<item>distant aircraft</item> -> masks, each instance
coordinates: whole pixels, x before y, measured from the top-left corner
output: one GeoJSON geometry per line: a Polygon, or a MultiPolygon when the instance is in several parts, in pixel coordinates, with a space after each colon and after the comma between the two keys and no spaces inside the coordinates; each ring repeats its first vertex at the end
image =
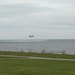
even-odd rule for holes
{"type": "Polygon", "coordinates": [[[31,35],[29,35],[30,38],[31,36],[31,38],[35,36],[31,35]]]}

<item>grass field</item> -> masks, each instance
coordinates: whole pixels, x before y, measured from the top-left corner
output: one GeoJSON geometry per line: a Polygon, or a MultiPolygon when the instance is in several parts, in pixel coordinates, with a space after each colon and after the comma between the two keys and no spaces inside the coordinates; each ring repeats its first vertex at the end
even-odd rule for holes
{"type": "MultiPolygon", "coordinates": [[[[67,61],[53,60],[44,60],[30,59],[16,59],[18,58],[14,59],[12,59],[10,58],[12,57],[0,56],[0,75],[75,75],[75,62],[73,61],[67,61]],[[8,58],[9,58],[11,59],[7,59],[8,58]]],[[[43,53],[45,54],[37,53],[31,53],[17,52],[0,52],[0,55],[13,55],[17,56],[15,55],[20,56],[30,56],[41,57],[56,58],[64,58],[75,59],[75,55],[67,55],[61,54],[63,55],[53,54],[47,54],[43,53]]]]}
{"type": "Polygon", "coordinates": [[[75,62],[71,61],[67,62],[69,61],[57,61],[53,60],[55,61],[49,60],[39,60],[25,59],[0,59],[0,75],[75,75],[75,62]]]}
{"type": "Polygon", "coordinates": [[[37,53],[27,52],[29,53],[23,52],[0,52],[0,55],[11,55],[24,56],[30,56],[37,57],[41,57],[54,58],[60,58],[71,59],[75,59],[75,55],[72,55],[62,54],[58,55],[60,54],[55,54],[45,53],[41,54],[43,53],[37,53]]]}

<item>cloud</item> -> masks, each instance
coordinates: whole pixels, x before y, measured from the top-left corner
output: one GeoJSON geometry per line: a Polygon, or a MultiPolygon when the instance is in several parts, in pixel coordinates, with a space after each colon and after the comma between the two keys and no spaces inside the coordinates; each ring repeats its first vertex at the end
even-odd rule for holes
{"type": "MultiPolygon", "coordinates": [[[[0,0],[0,32],[1,36],[8,36],[6,37],[11,36],[11,35],[12,33],[13,38],[19,38],[17,37],[19,36],[21,38],[20,36],[23,36],[24,39],[24,33],[25,33],[27,37],[30,34],[34,34],[38,36],[38,35],[41,36],[37,38],[43,38],[43,35],[46,39],[47,37],[49,38],[51,37],[51,38],[55,37],[57,38],[61,38],[61,35],[64,39],[64,37],[67,38],[71,35],[73,36],[69,38],[72,38],[75,34],[75,20],[74,22],[75,16],[75,1],[73,0],[65,0],[67,1],[63,0],[0,0]],[[52,37],[51,36],[50,36],[48,35],[52,35],[52,37]],[[46,36],[44,35],[45,33],[46,35],[46,36]],[[66,35],[67,33],[68,35],[68,36],[66,35]],[[18,34],[18,36],[17,35],[15,34],[18,34]],[[6,35],[7,34],[9,35],[6,35]]],[[[9,37],[11,38],[12,38],[12,37],[9,37]]]]}

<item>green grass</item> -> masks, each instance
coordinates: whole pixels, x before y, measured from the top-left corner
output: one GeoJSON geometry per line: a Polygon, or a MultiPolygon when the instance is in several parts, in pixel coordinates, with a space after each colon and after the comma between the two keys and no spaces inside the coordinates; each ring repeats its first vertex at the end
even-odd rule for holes
{"type": "MultiPolygon", "coordinates": [[[[73,61],[63,61],[49,60],[40,60],[26,59],[12,59],[10,58],[12,57],[0,56],[0,75],[75,75],[75,62],[73,61]],[[3,59],[5,58],[9,58],[11,59],[3,59]]],[[[53,54],[49,54],[43,53],[45,54],[37,53],[31,53],[17,52],[0,52],[0,55],[11,55],[26,56],[33,56],[38,57],[36,56],[40,57],[44,57],[59,58],[64,58],[75,59],[75,55],[65,55],[61,54],[63,55],[53,54]]]]}
{"type": "Polygon", "coordinates": [[[12,57],[0,56],[0,58],[14,58],[12,57]]]}
{"type": "Polygon", "coordinates": [[[64,58],[71,59],[75,59],[75,55],[73,55],[61,54],[62,55],[56,54],[45,53],[41,54],[43,53],[37,53],[29,52],[31,53],[21,52],[0,52],[0,55],[12,55],[25,56],[30,56],[41,57],[54,58],[64,58]]]}
{"type": "Polygon", "coordinates": [[[75,62],[71,61],[67,62],[69,61],[57,61],[53,60],[55,61],[49,60],[39,60],[25,59],[0,59],[0,75],[75,75],[75,62]]]}

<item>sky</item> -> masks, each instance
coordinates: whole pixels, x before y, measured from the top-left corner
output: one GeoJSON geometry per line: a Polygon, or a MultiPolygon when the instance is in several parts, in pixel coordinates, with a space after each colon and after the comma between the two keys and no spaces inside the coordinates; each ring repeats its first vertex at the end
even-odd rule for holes
{"type": "Polygon", "coordinates": [[[75,0],[0,0],[0,39],[75,39],[75,0]],[[34,35],[34,37],[32,38],[29,37],[29,35],[34,35]]]}

